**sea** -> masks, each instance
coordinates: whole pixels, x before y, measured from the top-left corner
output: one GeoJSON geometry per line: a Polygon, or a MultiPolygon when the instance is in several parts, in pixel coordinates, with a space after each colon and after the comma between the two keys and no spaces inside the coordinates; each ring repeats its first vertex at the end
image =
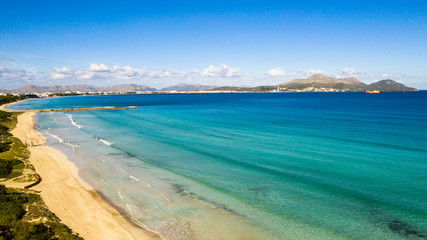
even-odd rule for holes
{"type": "Polygon", "coordinates": [[[148,94],[81,96],[33,99],[12,105],[11,109],[78,108],[105,106],[138,106],[138,109],[38,113],[35,118],[37,129],[49,140],[46,144],[63,152],[79,167],[81,177],[138,223],[158,233],[166,239],[376,239],[427,239],[427,91],[412,92],[382,92],[378,94],[366,94],[362,92],[328,93],[240,93],[184,94],[148,94]]]}

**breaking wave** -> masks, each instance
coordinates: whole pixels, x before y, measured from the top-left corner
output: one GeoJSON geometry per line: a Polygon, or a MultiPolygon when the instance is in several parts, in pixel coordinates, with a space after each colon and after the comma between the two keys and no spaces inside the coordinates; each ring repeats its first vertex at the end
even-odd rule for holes
{"type": "Polygon", "coordinates": [[[78,129],[82,128],[82,126],[78,124],[74,121],[73,116],[70,114],[66,114],[69,118],[72,124],[73,125],[77,127],[78,129]]]}

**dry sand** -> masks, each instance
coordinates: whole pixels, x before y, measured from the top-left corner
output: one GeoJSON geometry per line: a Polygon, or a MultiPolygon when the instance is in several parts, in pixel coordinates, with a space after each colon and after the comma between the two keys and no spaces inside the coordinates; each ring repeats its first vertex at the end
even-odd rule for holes
{"type": "Polygon", "coordinates": [[[109,239],[162,239],[159,235],[135,224],[126,216],[122,214],[115,208],[102,199],[100,195],[79,177],[78,172],[78,168],[61,152],[53,148],[41,145],[46,140],[39,132],[34,129],[34,112],[26,112],[18,116],[18,123],[12,134],[17,137],[24,143],[28,143],[32,142],[33,146],[29,147],[30,155],[30,161],[42,179],[41,183],[32,188],[39,191],[48,208],[60,218],[62,222],[85,239],[98,239],[102,240],[109,239]]]}

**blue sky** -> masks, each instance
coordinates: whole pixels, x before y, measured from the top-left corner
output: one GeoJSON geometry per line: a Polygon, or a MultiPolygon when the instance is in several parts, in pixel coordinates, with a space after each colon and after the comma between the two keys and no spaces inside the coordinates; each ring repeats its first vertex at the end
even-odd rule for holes
{"type": "Polygon", "coordinates": [[[427,89],[427,1],[268,1],[89,1],[25,1],[15,0],[0,2],[0,88],[11,89],[27,84],[51,85],[90,84],[101,86],[128,83],[135,83],[157,87],[162,87],[179,83],[196,83],[208,85],[249,85],[276,84],[317,73],[339,77],[354,76],[366,83],[389,78],[417,88],[427,89]]]}

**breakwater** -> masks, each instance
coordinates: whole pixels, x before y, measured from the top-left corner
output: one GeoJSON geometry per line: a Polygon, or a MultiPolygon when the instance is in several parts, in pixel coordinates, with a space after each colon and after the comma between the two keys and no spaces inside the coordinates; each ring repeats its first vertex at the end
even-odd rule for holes
{"type": "MultiPolygon", "coordinates": [[[[85,111],[104,110],[116,110],[131,109],[135,109],[139,107],[135,106],[121,107],[110,106],[106,106],[104,107],[100,107],[80,108],[70,108],[50,109],[39,109],[25,110],[23,111],[34,112],[59,112],[78,111],[85,111]]],[[[21,112],[24,110],[13,110],[7,109],[7,111],[16,112],[21,112]]]]}

